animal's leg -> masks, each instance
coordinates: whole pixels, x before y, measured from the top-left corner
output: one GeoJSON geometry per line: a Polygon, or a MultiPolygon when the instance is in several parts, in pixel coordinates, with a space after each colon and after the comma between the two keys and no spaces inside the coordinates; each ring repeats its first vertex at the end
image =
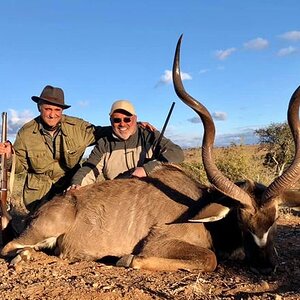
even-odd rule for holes
{"type": "Polygon", "coordinates": [[[16,256],[11,260],[9,265],[15,268],[17,268],[17,267],[20,263],[29,261],[31,257],[34,252],[35,251],[31,248],[24,248],[17,251],[16,252],[16,256]]]}
{"type": "Polygon", "coordinates": [[[121,266],[130,267],[138,269],[142,269],[168,271],[175,271],[180,269],[191,270],[196,269],[200,271],[214,271],[217,265],[217,260],[214,252],[209,249],[187,243],[182,241],[174,240],[170,240],[164,243],[160,248],[153,251],[149,249],[146,249],[136,256],[131,255],[122,257],[116,265],[121,266]]]}
{"type": "Polygon", "coordinates": [[[74,205],[65,199],[61,198],[57,198],[47,203],[41,207],[32,221],[23,233],[17,238],[7,244],[1,251],[1,255],[6,256],[15,256],[20,249],[27,248],[33,248],[36,250],[44,248],[51,248],[55,246],[58,236],[65,233],[72,223],[74,221],[75,211],[74,205]]]}

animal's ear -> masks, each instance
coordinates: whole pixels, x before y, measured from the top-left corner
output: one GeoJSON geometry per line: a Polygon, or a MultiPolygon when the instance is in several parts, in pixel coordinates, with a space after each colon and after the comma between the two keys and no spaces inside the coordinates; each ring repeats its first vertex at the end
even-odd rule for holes
{"type": "Polygon", "coordinates": [[[292,189],[284,191],[280,200],[279,205],[288,207],[292,208],[297,211],[300,211],[300,190],[292,189]]]}
{"type": "Polygon", "coordinates": [[[230,209],[226,206],[216,203],[211,203],[206,206],[191,219],[190,218],[189,222],[195,222],[199,223],[206,222],[212,222],[217,221],[223,218],[229,213],[230,209]]]}

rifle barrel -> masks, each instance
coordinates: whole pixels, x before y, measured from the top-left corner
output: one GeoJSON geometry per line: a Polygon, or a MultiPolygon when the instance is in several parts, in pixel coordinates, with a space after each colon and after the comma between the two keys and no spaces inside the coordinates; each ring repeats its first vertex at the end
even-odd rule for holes
{"type": "MultiPolygon", "coordinates": [[[[7,198],[8,194],[7,185],[8,172],[7,167],[7,159],[6,154],[2,154],[1,157],[1,199],[0,203],[1,215],[1,230],[4,230],[8,224],[11,218],[7,210],[7,198]]],[[[7,114],[6,112],[2,112],[2,125],[1,142],[3,143],[7,141],[7,114]]]]}
{"type": "Polygon", "coordinates": [[[155,144],[153,153],[153,157],[152,158],[159,154],[160,153],[156,153],[158,152],[158,148],[163,136],[169,121],[171,115],[175,105],[175,101],[174,103],[173,101],[169,111],[166,119],[162,129],[160,133],[159,137],[155,144]]]}
{"type": "Polygon", "coordinates": [[[7,139],[7,112],[2,112],[2,127],[1,142],[4,143],[7,139]]]}
{"type": "Polygon", "coordinates": [[[163,136],[169,121],[171,115],[175,105],[175,101],[174,103],[173,101],[171,106],[165,122],[161,132],[161,137],[163,136]]]}

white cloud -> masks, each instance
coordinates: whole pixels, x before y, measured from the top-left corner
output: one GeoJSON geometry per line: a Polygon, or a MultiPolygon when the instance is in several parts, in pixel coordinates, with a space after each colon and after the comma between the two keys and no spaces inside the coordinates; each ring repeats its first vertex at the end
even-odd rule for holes
{"type": "Polygon", "coordinates": [[[21,112],[17,111],[13,109],[10,109],[9,112],[7,119],[8,123],[8,132],[11,134],[13,134],[17,132],[20,128],[24,124],[32,119],[33,119],[33,113],[29,110],[25,110],[21,112]]]}
{"type": "Polygon", "coordinates": [[[285,33],[279,36],[282,38],[290,41],[299,41],[300,39],[300,31],[290,31],[285,33]]]}
{"type": "Polygon", "coordinates": [[[265,39],[259,37],[259,38],[254,39],[249,41],[243,44],[246,49],[253,50],[261,50],[267,48],[269,44],[269,42],[265,39]]]}
{"type": "Polygon", "coordinates": [[[279,56],[286,56],[296,52],[298,50],[294,47],[290,46],[289,47],[280,49],[277,54],[279,56]]]}
{"type": "Polygon", "coordinates": [[[174,142],[179,145],[183,148],[197,148],[201,146],[202,144],[202,134],[197,132],[191,132],[187,133],[179,133],[166,136],[169,138],[174,142]]]}
{"type": "MultiPolygon", "coordinates": [[[[164,84],[170,84],[172,81],[172,71],[170,70],[165,70],[164,74],[160,77],[159,83],[164,84]]],[[[187,73],[185,73],[181,72],[181,79],[184,80],[191,80],[192,78],[192,76],[187,73]]]]}
{"type": "Polygon", "coordinates": [[[236,48],[228,48],[230,49],[223,50],[219,50],[215,51],[215,56],[220,60],[224,60],[230,56],[230,55],[236,51],[236,48]]]}
{"type": "Polygon", "coordinates": [[[85,100],[82,100],[78,102],[78,105],[81,107],[87,107],[89,105],[89,101],[85,100]]]}
{"type": "Polygon", "coordinates": [[[194,117],[187,120],[191,123],[198,124],[196,123],[201,123],[201,121],[200,117],[194,117]]]}
{"type": "MultiPolygon", "coordinates": [[[[169,138],[174,142],[184,148],[190,148],[199,147],[202,145],[203,133],[203,128],[201,120],[197,115],[187,121],[194,123],[194,129],[186,129],[186,126],[181,127],[175,126],[170,125],[165,132],[165,136],[169,138]],[[201,122],[201,125],[197,124],[201,122]]],[[[218,147],[223,146],[228,146],[233,143],[240,144],[258,144],[258,139],[254,132],[257,126],[253,125],[254,126],[240,127],[234,128],[231,133],[216,134],[214,146],[218,147]]]]}
{"type": "MultiPolygon", "coordinates": [[[[236,132],[229,134],[216,134],[214,146],[217,147],[224,147],[229,146],[233,144],[244,144],[242,145],[256,144],[258,143],[258,139],[254,133],[254,130],[250,129],[246,130],[238,130],[236,132]]],[[[175,130],[172,134],[166,135],[170,139],[183,148],[196,148],[201,146],[202,144],[203,135],[200,130],[203,130],[199,128],[199,132],[198,130],[194,132],[193,131],[187,132],[179,132],[175,130]]]]}
{"type": "Polygon", "coordinates": [[[189,131],[187,132],[186,130],[179,127],[170,125],[166,130],[165,135],[166,137],[170,139],[175,143],[179,145],[184,148],[200,147],[202,142],[202,126],[200,126],[194,131],[189,131]]]}
{"type": "Polygon", "coordinates": [[[210,69],[201,69],[199,72],[199,74],[204,74],[210,71],[208,70],[210,69]]]}
{"type": "Polygon", "coordinates": [[[227,119],[227,113],[223,112],[213,112],[212,115],[213,119],[220,121],[223,121],[227,119]]]}
{"type": "Polygon", "coordinates": [[[249,145],[250,144],[256,144],[258,143],[258,139],[254,133],[254,130],[250,129],[246,130],[242,130],[235,133],[229,134],[221,134],[216,136],[215,146],[230,146],[232,143],[237,144],[249,145]]]}
{"type": "MultiPolygon", "coordinates": [[[[223,112],[213,112],[212,114],[212,118],[215,120],[219,121],[223,121],[227,119],[227,113],[223,112]]],[[[195,117],[189,119],[187,120],[191,123],[195,123],[194,124],[200,123],[202,122],[200,118],[200,117],[195,116],[195,117]]]]}
{"type": "Polygon", "coordinates": [[[191,80],[192,78],[192,76],[187,73],[185,73],[181,72],[181,76],[182,80],[191,80]]]}

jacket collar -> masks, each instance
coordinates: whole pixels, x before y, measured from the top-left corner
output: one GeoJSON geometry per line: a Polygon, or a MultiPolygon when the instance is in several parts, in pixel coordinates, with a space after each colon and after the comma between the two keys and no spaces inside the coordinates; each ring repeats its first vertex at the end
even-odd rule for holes
{"type": "MultiPolygon", "coordinates": [[[[41,117],[39,116],[38,116],[33,120],[35,121],[34,124],[33,133],[35,133],[45,130],[43,126],[41,121],[41,117]]],[[[66,134],[65,133],[64,127],[65,121],[65,115],[63,115],[61,121],[60,125],[60,129],[64,135],[68,135],[66,134]]]]}

